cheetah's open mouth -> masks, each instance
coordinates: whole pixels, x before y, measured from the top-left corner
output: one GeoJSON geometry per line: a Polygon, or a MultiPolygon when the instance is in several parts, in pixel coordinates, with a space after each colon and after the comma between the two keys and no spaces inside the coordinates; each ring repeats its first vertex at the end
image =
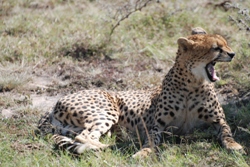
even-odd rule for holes
{"type": "Polygon", "coordinates": [[[218,76],[216,75],[216,71],[214,67],[216,63],[217,62],[213,61],[209,63],[208,63],[205,68],[207,73],[207,75],[209,79],[211,82],[215,82],[219,80],[220,80],[218,76]]]}

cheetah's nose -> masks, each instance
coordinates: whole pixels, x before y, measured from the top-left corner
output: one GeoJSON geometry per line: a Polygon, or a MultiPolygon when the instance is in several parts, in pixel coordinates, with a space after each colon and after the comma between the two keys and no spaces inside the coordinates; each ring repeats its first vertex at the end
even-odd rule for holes
{"type": "Polygon", "coordinates": [[[235,55],[235,54],[233,51],[232,53],[228,53],[228,54],[232,59],[235,55]]]}

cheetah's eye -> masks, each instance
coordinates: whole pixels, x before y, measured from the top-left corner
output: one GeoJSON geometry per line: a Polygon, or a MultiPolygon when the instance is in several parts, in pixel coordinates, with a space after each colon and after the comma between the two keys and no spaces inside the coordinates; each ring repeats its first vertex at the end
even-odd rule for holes
{"type": "Polygon", "coordinates": [[[219,47],[215,47],[214,50],[220,52],[220,54],[223,50],[219,47]]]}

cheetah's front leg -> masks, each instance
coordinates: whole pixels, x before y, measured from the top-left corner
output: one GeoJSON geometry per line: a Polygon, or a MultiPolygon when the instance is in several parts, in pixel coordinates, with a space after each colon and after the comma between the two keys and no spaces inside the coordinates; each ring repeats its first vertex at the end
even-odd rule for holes
{"type": "Polygon", "coordinates": [[[231,130],[229,126],[226,122],[224,117],[223,117],[216,119],[213,123],[215,126],[218,131],[219,129],[219,133],[218,137],[219,137],[221,141],[223,146],[228,150],[239,150],[243,151],[243,147],[239,144],[233,139],[231,130]]]}
{"type": "Polygon", "coordinates": [[[159,145],[162,137],[162,134],[161,134],[164,129],[164,127],[157,124],[156,124],[149,133],[150,135],[145,142],[145,144],[144,144],[142,149],[132,156],[134,158],[139,158],[137,157],[141,158],[148,157],[148,155],[154,152],[156,146],[159,145]]]}

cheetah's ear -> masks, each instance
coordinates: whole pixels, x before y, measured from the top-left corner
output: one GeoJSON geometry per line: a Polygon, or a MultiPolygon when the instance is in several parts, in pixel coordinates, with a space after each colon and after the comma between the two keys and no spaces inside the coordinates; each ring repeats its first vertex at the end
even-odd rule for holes
{"type": "Polygon", "coordinates": [[[180,37],[177,42],[179,46],[179,48],[182,52],[186,52],[194,43],[194,41],[190,40],[188,40],[188,39],[184,37],[180,37]]]}
{"type": "Polygon", "coordinates": [[[204,29],[200,27],[195,27],[197,28],[192,28],[192,30],[191,35],[200,34],[207,34],[207,33],[204,29]]]}

